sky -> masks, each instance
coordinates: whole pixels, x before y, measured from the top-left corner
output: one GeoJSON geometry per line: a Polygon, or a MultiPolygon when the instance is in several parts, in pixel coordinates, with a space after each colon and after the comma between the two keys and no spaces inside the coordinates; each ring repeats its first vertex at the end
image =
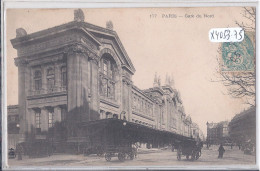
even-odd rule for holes
{"type": "MultiPolygon", "coordinates": [[[[82,9],[85,15],[85,21],[102,27],[106,27],[106,22],[110,20],[113,22],[113,28],[117,33],[122,43],[136,70],[133,79],[134,84],[141,89],[146,89],[152,87],[155,73],[160,76],[163,84],[164,84],[166,74],[174,76],[174,87],[180,92],[186,114],[191,116],[193,122],[197,123],[206,135],[206,122],[215,122],[231,120],[234,115],[247,108],[242,99],[235,99],[227,95],[226,88],[219,82],[212,81],[217,79],[216,75],[219,68],[218,59],[220,56],[217,51],[220,44],[209,41],[208,35],[209,29],[216,28],[237,27],[235,21],[242,22],[246,22],[242,15],[243,9],[240,7],[211,7],[197,8],[194,7],[190,8],[134,8],[100,9],[82,9]],[[177,18],[166,18],[166,16],[177,16],[177,18]],[[195,18],[186,18],[193,14],[195,18]],[[197,18],[196,15],[201,15],[201,18],[197,18]]],[[[17,52],[11,45],[10,40],[16,37],[16,28],[24,28],[28,34],[73,21],[74,17],[73,9],[7,9],[6,41],[7,53],[7,105],[13,105],[18,104],[18,77],[17,68],[14,64],[14,60],[17,56],[17,52]]]]}

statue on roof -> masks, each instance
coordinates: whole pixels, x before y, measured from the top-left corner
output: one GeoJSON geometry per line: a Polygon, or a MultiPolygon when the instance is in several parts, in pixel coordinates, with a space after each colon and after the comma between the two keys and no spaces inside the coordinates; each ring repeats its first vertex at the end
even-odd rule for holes
{"type": "Polygon", "coordinates": [[[158,80],[158,86],[161,87],[161,79],[159,75],[158,80]]]}
{"type": "Polygon", "coordinates": [[[170,81],[168,75],[168,73],[166,74],[165,85],[169,85],[170,82],[168,81],[170,81]]]}
{"type": "Polygon", "coordinates": [[[171,75],[171,77],[169,79],[169,84],[172,88],[174,86],[174,82],[173,75],[171,75]]]}
{"type": "Polygon", "coordinates": [[[81,9],[76,9],[78,10],[74,10],[74,21],[80,22],[84,22],[85,18],[84,13],[81,9]]]}
{"type": "Polygon", "coordinates": [[[157,71],[155,74],[154,80],[153,87],[158,87],[159,85],[158,84],[157,71]]]}
{"type": "Polygon", "coordinates": [[[173,88],[174,84],[174,80],[172,75],[170,76],[167,74],[169,73],[166,74],[165,85],[169,86],[173,88]]]}
{"type": "Polygon", "coordinates": [[[26,36],[27,34],[26,30],[22,28],[18,28],[17,30],[16,28],[16,36],[17,38],[20,37],[26,36]]]}
{"type": "Polygon", "coordinates": [[[110,20],[106,22],[106,28],[112,30],[113,30],[113,24],[111,20],[110,20]]]}

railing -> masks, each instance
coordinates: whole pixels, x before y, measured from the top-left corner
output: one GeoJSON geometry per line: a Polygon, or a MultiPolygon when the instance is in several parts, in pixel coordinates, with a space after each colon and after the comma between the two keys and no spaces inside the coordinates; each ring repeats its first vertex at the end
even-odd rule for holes
{"type": "Polygon", "coordinates": [[[48,94],[54,93],[65,92],[67,91],[67,87],[54,87],[49,89],[45,89],[30,91],[28,92],[28,96],[34,96],[48,94]]]}

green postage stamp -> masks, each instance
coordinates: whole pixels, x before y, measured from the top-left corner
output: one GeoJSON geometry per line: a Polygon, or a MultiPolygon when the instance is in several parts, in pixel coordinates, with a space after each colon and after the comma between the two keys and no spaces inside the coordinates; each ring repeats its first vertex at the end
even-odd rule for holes
{"type": "Polygon", "coordinates": [[[226,72],[230,72],[249,71],[254,71],[255,67],[255,54],[254,45],[252,40],[249,35],[245,33],[244,41],[240,42],[228,42],[222,43],[221,47],[222,51],[222,64],[221,71],[226,72]]]}

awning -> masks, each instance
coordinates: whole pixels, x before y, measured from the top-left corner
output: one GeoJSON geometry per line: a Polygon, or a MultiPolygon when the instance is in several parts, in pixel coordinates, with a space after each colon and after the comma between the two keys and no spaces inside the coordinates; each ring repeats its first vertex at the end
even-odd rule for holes
{"type": "Polygon", "coordinates": [[[143,125],[138,124],[133,122],[129,122],[127,121],[114,118],[110,118],[106,119],[103,119],[92,121],[87,122],[83,122],[79,123],[79,127],[85,128],[84,127],[89,128],[87,127],[95,128],[99,128],[97,129],[104,128],[104,129],[108,126],[112,126],[118,130],[129,131],[144,135],[144,136],[161,137],[169,139],[168,141],[180,142],[187,141],[191,141],[195,142],[195,139],[193,138],[184,136],[173,132],[162,130],[161,130],[143,125]]]}

